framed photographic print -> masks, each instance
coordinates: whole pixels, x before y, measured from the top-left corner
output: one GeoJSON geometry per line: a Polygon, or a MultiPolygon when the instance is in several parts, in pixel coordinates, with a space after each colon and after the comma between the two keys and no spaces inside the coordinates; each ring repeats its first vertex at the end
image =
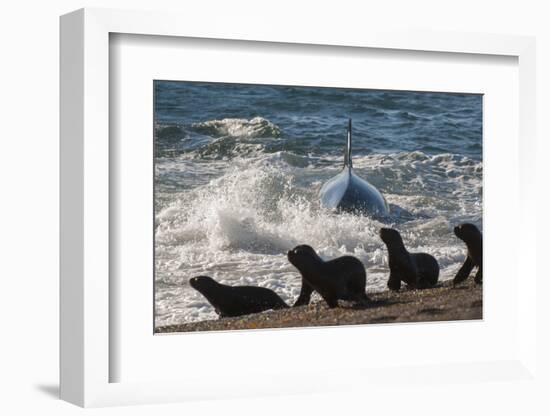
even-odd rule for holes
{"type": "Polygon", "coordinates": [[[411,384],[525,380],[533,378],[535,339],[535,264],[528,261],[535,218],[524,214],[533,169],[534,41],[530,38],[473,34],[379,32],[354,29],[328,32],[314,22],[307,32],[295,26],[283,32],[272,26],[243,26],[239,35],[226,23],[210,28],[173,14],[86,9],[61,17],[61,398],[85,406],[361,390],[366,387],[384,397],[384,385],[400,379],[399,391],[406,395],[411,384]],[[518,286],[520,260],[534,267],[520,278],[531,283],[518,286]],[[521,226],[507,228],[503,239],[502,224],[515,217],[521,226]]]}

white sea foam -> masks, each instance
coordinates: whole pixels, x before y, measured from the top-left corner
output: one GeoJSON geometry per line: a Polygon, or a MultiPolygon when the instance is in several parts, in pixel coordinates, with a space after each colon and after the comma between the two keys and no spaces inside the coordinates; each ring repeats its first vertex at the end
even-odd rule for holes
{"type": "Polygon", "coordinates": [[[255,117],[249,120],[245,119],[229,118],[218,120],[211,120],[204,122],[193,124],[193,128],[205,134],[208,134],[213,137],[232,136],[230,137],[245,138],[279,137],[281,133],[280,128],[270,121],[261,117],[255,117]]]}

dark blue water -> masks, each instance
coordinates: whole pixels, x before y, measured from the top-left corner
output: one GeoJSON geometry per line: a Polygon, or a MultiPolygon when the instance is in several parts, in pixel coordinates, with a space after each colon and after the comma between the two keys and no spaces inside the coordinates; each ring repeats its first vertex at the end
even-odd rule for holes
{"type": "Polygon", "coordinates": [[[233,153],[236,143],[227,143],[227,147],[212,149],[208,148],[217,135],[209,136],[208,132],[192,126],[209,120],[265,118],[277,126],[281,133],[271,136],[267,133],[259,140],[265,152],[289,151],[301,155],[340,155],[348,117],[353,119],[354,137],[354,154],[377,152],[420,151],[430,155],[441,153],[461,154],[476,160],[481,160],[482,132],[482,95],[322,88],[169,82],[155,82],[155,119],[158,124],[171,127],[158,129],[157,146],[160,155],[170,152],[199,152],[205,157],[224,157],[233,153]]]}
{"type": "Polygon", "coordinates": [[[325,259],[349,253],[361,259],[367,267],[367,291],[384,290],[388,276],[387,253],[377,233],[382,223],[367,217],[350,214],[336,215],[319,207],[319,191],[322,185],[342,169],[348,117],[353,119],[353,163],[356,173],[368,180],[382,192],[389,203],[408,212],[406,220],[398,218],[389,225],[399,229],[409,250],[430,252],[439,260],[442,280],[452,278],[465,257],[464,245],[451,232],[455,224],[467,221],[482,226],[482,96],[462,94],[177,82],[156,81],[155,86],[155,233],[156,324],[160,325],[214,318],[215,314],[211,306],[187,284],[189,277],[206,274],[228,284],[251,284],[271,288],[291,303],[297,298],[300,286],[299,274],[286,260],[285,252],[297,244],[311,244],[325,259]]]}

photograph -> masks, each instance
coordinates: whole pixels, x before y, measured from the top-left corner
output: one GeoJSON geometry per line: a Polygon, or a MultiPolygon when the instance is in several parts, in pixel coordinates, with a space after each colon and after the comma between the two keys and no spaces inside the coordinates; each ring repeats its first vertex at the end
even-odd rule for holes
{"type": "Polygon", "coordinates": [[[446,321],[483,320],[482,253],[483,199],[483,95],[463,92],[409,91],[312,86],[271,85],[163,80],[153,80],[154,209],[154,333],[170,333],[446,321]]]}

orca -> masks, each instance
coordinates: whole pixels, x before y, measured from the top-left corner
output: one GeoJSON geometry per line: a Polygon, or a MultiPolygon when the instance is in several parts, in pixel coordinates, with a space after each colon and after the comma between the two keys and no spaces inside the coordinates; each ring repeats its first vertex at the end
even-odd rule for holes
{"type": "Polygon", "coordinates": [[[345,149],[343,170],[337,175],[326,182],[322,187],[320,191],[320,200],[321,204],[324,208],[338,212],[347,212],[372,216],[375,217],[384,217],[389,215],[389,207],[384,197],[380,191],[366,180],[358,176],[353,170],[352,157],[352,120],[349,119],[347,134],[347,144],[345,149]]]}

